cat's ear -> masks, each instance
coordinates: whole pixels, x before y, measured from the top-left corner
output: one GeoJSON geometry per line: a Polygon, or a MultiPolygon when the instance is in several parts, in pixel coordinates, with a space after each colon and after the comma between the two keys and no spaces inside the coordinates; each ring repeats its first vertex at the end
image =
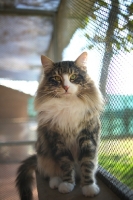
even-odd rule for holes
{"type": "Polygon", "coordinates": [[[84,52],[76,59],[75,64],[84,71],[87,71],[87,67],[88,53],[86,52],[84,52]]]}
{"type": "Polygon", "coordinates": [[[44,68],[44,71],[48,71],[52,69],[53,67],[53,61],[48,58],[48,57],[41,55],[41,61],[44,68]]]}

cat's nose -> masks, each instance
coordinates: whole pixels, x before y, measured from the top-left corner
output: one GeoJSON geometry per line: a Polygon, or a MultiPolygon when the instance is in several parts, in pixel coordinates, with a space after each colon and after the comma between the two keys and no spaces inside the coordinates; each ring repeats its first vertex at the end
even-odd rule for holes
{"type": "Polygon", "coordinates": [[[70,86],[63,86],[64,89],[67,93],[67,91],[69,87],[70,86]]]}

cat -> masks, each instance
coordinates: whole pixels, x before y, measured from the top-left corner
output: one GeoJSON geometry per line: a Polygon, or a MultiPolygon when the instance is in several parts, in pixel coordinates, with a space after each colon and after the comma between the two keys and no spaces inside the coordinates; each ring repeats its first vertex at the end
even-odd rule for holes
{"type": "Polygon", "coordinates": [[[23,161],[17,172],[16,185],[18,189],[21,200],[32,200],[32,190],[31,188],[33,180],[33,173],[36,169],[43,177],[49,177],[49,186],[53,189],[58,188],[60,193],[67,193],[72,191],[76,183],[75,180],[76,173],[80,175],[82,191],[83,195],[92,197],[98,194],[100,190],[96,182],[95,176],[97,168],[99,137],[100,139],[100,122],[99,117],[104,105],[103,98],[99,89],[95,85],[94,81],[89,76],[87,72],[87,60],[88,56],[87,52],[83,52],[76,60],[75,62],[71,61],[64,61],[55,63],[45,56],[41,56],[41,60],[44,70],[44,74],[36,94],[35,101],[35,108],[38,113],[38,124],[37,135],[36,150],[37,154],[30,157],[23,161]]]}

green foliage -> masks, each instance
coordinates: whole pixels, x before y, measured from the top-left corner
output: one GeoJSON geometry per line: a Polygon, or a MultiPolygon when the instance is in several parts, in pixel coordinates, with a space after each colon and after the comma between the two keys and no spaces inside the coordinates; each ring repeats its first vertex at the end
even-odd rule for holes
{"type": "MultiPolygon", "coordinates": [[[[108,33],[108,36],[106,35],[103,36],[103,33],[102,35],[95,33],[95,36],[92,38],[90,38],[88,34],[85,34],[86,37],[92,44],[88,46],[89,50],[91,46],[92,49],[93,47],[94,46],[99,43],[111,43],[113,51],[115,54],[119,52],[120,50],[130,52],[132,49],[133,51],[133,35],[132,37],[133,31],[133,4],[132,2],[129,6],[126,2],[126,1],[122,3],[124,5],[125,3],[125,8],[121,10],[120,3],[121,5],[120,1],[116,2],[116,4],[113,3],[113,0],[109,3],[108,1],[108,3],[104,0],[96,0],[94,6],[94,15],[96,17],[92,19],[97,22],[99,21],[101,17],[100,13],[102,13],[106,8],[106,13],[108,13],[108,16],[106,21],[108,22],[108,27],[111,26],[112,26],[113,31],[110,33],[108,33]],[[109,18],[112,6],[117,7],[119,8],[117,9],[113,8],[115,9],[117,13],[116,14],[116,18],[112,18],[112,20],[110,24],[109,18]],[[109,39],[112,38],[111,40],[109,39]]],[[[102,31],[102,25],[99,29],[101,28],[102,31]]]]}
{"type": "Polygon", "coordinates": [[[130,33],[129,35],[128,33],[127,38],[128,42],[133,43],[133,38],[130,33]]]}
{"type": "Polygon", "coordinates": [[[101,139],[100,147],[99,152],[99,164],[110,173],[115,177],[121,182],[126,185],[130,188],[133,189],[133,183],[132,179],[133,175],[133,138],[131,137],[122,138],[115,136],[117,137],[113,138],[112,137],[111,133],[109,139],[101,139]]]}
{"type": "Polygon", "coordinates": [[[129,188],[133,189],[133,182],[131,177],[133,177],[133,157],[129,157],[128,155],[124,155],[116,154],[108,155],[104,153],[103,155],[102,152],[99,156],[99,164],[108,171],[120,181],[124,184],[128,186],[129,188]]]}
{"type": "Polygon", "coordinates": [[[132,2],[130,6],[128,6],[128,11],[129,15],[133,15],[133,4],[132,2]]]}
{"type": "Polygon", "coordinates": [[[88,45],[88,49],[92,50],[91,49],[95,46],[93,45],[88,45]]]}
{"type": "Polygon", "coordinates": [[[133,30],[133,20],[129,20],[127,23],[125,28],[129,28],[127,29],[131,31],[133,30]]]}
{"type": "Polygon", "coordinates": [[[100,1],[97,1],[98,4],[101,8],[101,6],[104,7],[108,7],[108,3],[103,0],[98,0],[100,1]]]}

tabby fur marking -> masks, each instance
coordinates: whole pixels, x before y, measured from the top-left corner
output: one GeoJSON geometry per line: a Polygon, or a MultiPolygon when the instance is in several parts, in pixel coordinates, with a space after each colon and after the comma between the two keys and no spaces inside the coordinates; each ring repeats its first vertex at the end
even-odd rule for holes
{"type": "Polygon", "coordinates": [[[16,185],[18,189],[21,200],[32,200],[32,192],[33,172],[36,170],[45,177],[49,177],[49,186],[53,189],[58,188],[59,192],[64,193],[72,192],[76,183],[75,178],[77,172],[80,177],[82,190],[83,195],[92,197],[98,194],[100,190],[96,182],[95,176],[97,168],[98,149],[100,133],[100,125],[99,116],[103,107],[103,99],[101,94],[94,82],[87,73],[87,52],[83,52],[76,60],[75,62],[71,61],[64,61],[55,63],[45,56],[41,56],[41,59],[44,71],[44,75],[38,88],[35,100],[35,108],[38,113],[38,127],[37,131],[36,154],[23,161],[17,172],[16,185]]]}

